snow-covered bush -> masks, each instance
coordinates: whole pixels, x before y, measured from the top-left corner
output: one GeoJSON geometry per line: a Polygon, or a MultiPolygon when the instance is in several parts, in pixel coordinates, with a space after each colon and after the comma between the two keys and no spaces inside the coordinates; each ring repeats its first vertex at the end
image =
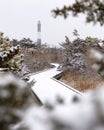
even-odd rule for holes
{"type": "Polygon", "coordinates": [[[56,104],[47,104],[43,107],[41,108],[34,106],[27,110],[25,115],[23,118],[23,119],[20,124],[18,124],[12,128],[16,130],[18,129],[19,130],[24,127],[27,127],[28,129],[29,130],[64,130],[103,130],[104,128],[104,104],[103,106],[104,98],[104,88],[99,88],[101,89],[98,89],[88,92],[85,97],[78,97],[75,95],[69,103],[70,104],[66,104],[64,101],[64,99],[60,99],[56,100],[56,104]]]}
{"type": "Polygon", "coordinates": [[[29,87],[26,87],[26,84],[25,84],[20,80],[10,75],[1,75],[0,78],[0,130],[103,130],[104,128],[104,106],[103,101],[104,103],[104,87],[100,87],[90,91],[86,92],[84,96],[79,96],[75,94],[69,101],[70,102],[65,102],[65,100],[61,97],[60,96],[56,97],[56,102],[53,104],[49,102],[40,107],[34,101],[33,96],[31,99],[31,91],[29,87]]]}
{"type": "Polygon", "coordinates": [[[8,68],[8,70],[19,70],[20,62],[21,62],[21,58],[16,55],[19,53],[19,46],[11,47],[10,43],[9,38],[5,38],[4,37],[3,42],[4,43],[0,44],[0,67],[3,68],[8,68]]]}
{"type": "Polygon", "coordinates": [[[100,50],[92,49],[91,49],[89,53],[89,57],[92,62],[92,68],[95,70],[104,78],[104,53],[99,51],[100,50]]]}
{"type": "Polygon", "coordinates": [[[64,71],[69,70],[76,70],[81,72],[84,73],[87,71],[87,64],[85,54],[87,50],[86,44],[85,44],[84,40],[80,39],[79,38],[75,40],[74,40],[72,43],[66,35],[65,43],[64,41],[61,45],[64,49],[65,53],[64,57],[63,62],[59,68],[64,71]]]}
{"type": "Polygon", "coordinates": [[[26,85],[22,80],[18,79],[12,75],[10,74],[6,75],[8,74],[1,74],[0,77],[0,130],[7,130],[12,129],[9,127],[11,127],[15,124],[21,121],[22,116],[24,116],[24,111],[28,110],[26,109],[29,108],[35,101],[35,103],[39,103],[38,102],[36,97],[32,95],[32,92],[30,88],[29,89],[30,85],[31,84],[26,85]]]}

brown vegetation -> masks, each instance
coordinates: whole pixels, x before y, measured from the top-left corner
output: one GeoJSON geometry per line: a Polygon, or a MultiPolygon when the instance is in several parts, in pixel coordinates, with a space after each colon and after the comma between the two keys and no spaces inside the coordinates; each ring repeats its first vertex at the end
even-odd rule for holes
{"type": "Polygon", "coordinates": [[[62,50],[54,47],[53,48],[47,47],[48,48],[40,47],[36,48],[30,47],[32,48],[25,47],[21,47],[20,54],[23,54],[24,56],[24,62],[23,62],[26,66],[29,72],[33,72],[31,73],[38,71],[52,67],[53,66],[49,64],[51,63],[55,63],[56,62],[60,63],[62,60],[62,50]]]}
{"type": "Polygon", "coordinates": [[[75,73],[77,72],[72,73],[74,72],[67,72],[64,74],[63,75],[61,79],[61,81],[62,81],[71,86],[80,91],[84,91],[88,89],[92,89],[97,87],[99,84],[103,83],[102,79],[99,77],[94,78],[96,77],[92,77],[92,75],[88,75],[87,76],[85,75],[75,73]]]}

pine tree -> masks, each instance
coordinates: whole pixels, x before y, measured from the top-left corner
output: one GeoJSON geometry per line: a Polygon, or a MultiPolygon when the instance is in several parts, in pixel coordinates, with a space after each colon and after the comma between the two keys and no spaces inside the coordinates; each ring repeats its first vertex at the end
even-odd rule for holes
{"type": "Polygon", "coordinates": [[[60,70],[66,71],[69,70],[73,71],[71,70],[76,70],[83,73],[87,71],[87,64],[85,56],[85,54],[87,50],[86,45],[84,41],[85,40],[83,40],[79,38],[75,39],[72,43],[66,35],[65,43],[64,41],[62,44],[60,44],[64,49],[64,54],[63,63],[62,63],[60,67],[59,65],[60,70]]]}

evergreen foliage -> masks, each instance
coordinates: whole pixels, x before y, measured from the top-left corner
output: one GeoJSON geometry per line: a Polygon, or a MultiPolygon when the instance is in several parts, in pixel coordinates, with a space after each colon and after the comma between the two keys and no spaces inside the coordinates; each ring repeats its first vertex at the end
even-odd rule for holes
{"type": "Polygon", "coordinates": [[[32,97],[32,93],[29,87],[30,86],[27,86],[24,82],[19,79],[18,79],[12,75],[8,74],[9,75],[5,74],[0,74],[0,130],[11,130],[11,128],[9,127],[11,127],[15,124],[19,122],[20,122],[22,117],[20,116],[23,114],[24,110],[26,110],[34,101],[32,97]]]}
{"type": "Polygon", "coordinates": [[[76,70],[81,72],[84,73],[87,71],[87,64],[85,56],[86,50],[87,52],[87,47],[85,41],[79,38],[75,39],[72,43],[66,35],[65,43],[64,41],[62,44],[60,44],[64,49],[65,54],[64,57],[63,62],[59,68],[63,70],[64,71],[71,70],[75,71],[76,70]]]}
{"type": "Polygon", "coordinates": [[[5,38],[4,37],[3,42],[4,43],[0,44],[0,67],[3,68],[8,68],[8,70],[19,70],[22,58],[21,60],[21,56],[17,56],[17,55],[19,52],[19,46],[14,46],[16,47],[11,46],[10,43],[9,39],[5,38]]]}
{"type": "Polygon", "coordinates": [[[73,16],[77,16],[79,14],[84,14],[86,17],[86,22],[90,23],[91,22],[95,23],[93,24],[99,23],[100,25],[104,25],[104,0],[74,0],[76,1],[72,3],[74,4],[70,4],[70,1],[68,6],[64,5],[65,6],[61,9],[57,8],[52,11],[54,13],[55,17],[59,15],[65,17],[63,18],[67,18],[69,14],[69,12],[72,12],[73,16]]]}
{"type": "Polygon", "coordinates": [[[61,97],[60,96],[56,97],[56,99],[55,103],[52,103],[48,101],[43,107],[39,107],[31,96],[31,92],[30,87],[29,87],[22,81],[18,79],[11,75],[0,75],[0,126],[0,130],[103,130],[104,128],[104,103],[103,105],[104,99],[104,89],[103,87],[87,92],[85,96],[79,96],[75,94],[69,99],[66,101],[61,97]]]}

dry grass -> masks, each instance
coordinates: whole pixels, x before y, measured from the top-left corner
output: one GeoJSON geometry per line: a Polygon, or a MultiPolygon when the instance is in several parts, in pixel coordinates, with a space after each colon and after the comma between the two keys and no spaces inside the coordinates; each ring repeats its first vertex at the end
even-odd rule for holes
{"type": "Polygon", "coordinates": [[[74,88],[80,91],[84,91],[88,89],[92,89],[97,87],[99,84],[103,83],[102,79],[95,79],[90,77],[92,76],[79,75],[74,73],[74,75],[72,72],[68,72],[64,74],[61,80],[63,81],[74,88]]]}

